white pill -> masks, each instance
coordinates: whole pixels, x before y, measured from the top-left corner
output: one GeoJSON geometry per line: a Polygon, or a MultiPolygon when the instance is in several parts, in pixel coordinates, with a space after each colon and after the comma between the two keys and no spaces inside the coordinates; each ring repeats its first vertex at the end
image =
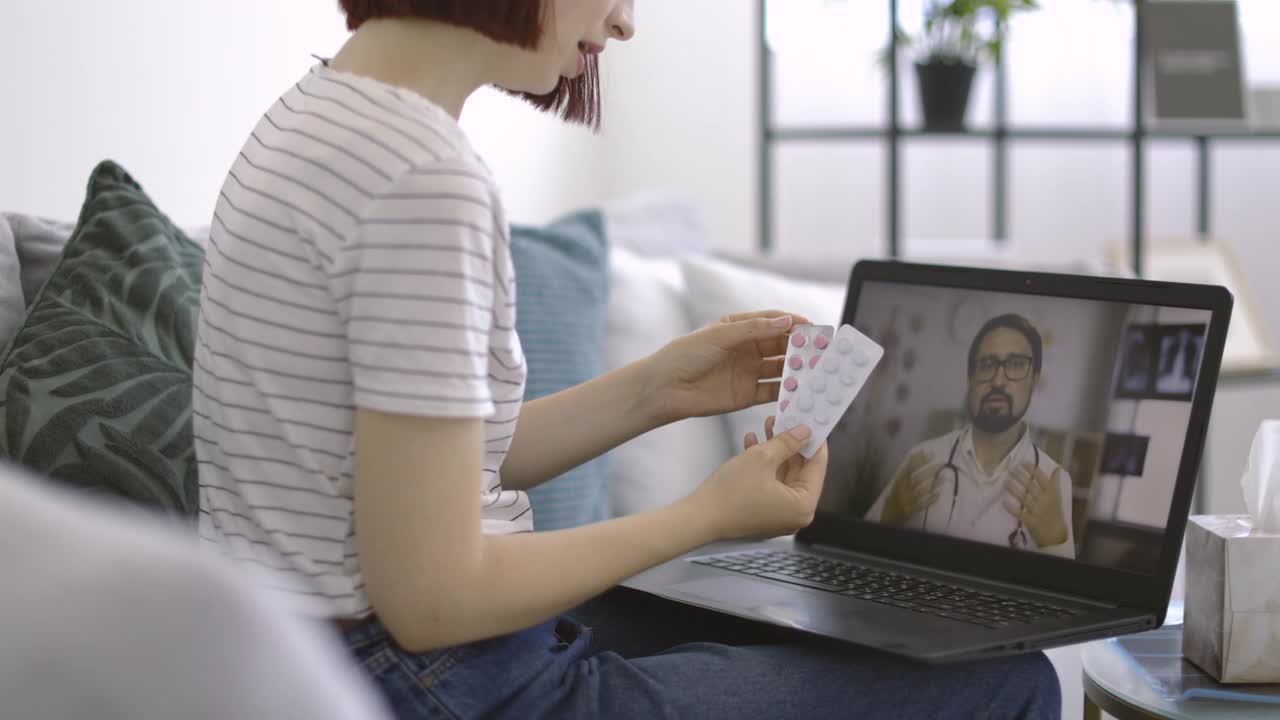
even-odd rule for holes
{"type": "Polygon", "coordinates": [[[858,379],[858,375],[850,370],[841,375],[841,381],[846,385],[850,386],[855,385],[858,379]]]}
{"type": "Polygon", "coordinates": [[[814,420],[821,425],[825,425],[829,423],[830,419],[829,414],[822,408],[820,408],[814,412],[814,420]]]}
{"type": "Polygon", "coordinates": [[[838,387],[832,387],[830,391],[826,395],[828,402],[833,405],[839,405],[844,398],[838,387]]]}
{"type": "Polygon", "coordinates": [[[837,342],[837,350],[842,354],[848,354],[854,349],[853,342],[847,337],[842,337],[837,342]]]}
{"type": "Polygon", "coordinates": [[[827,385],[824,376],[820,375],[814,375],[808,384],[813,391],[820,394],[826,392],[827,385]]]}
{"type": "Polygon", "coordinates": [[[865,367],[870,361],[870,356],[863,350],[860,349],[852,354],[851,359],[853,363],[859,367],[865,367]]]}
{"type": "Polygon", "coordinates": [[[812,410],[814,406],[814,400],[811,394],[806,393],[800,396],[796,401],[796,405],[802,412],[808,412],[812,410]]]}
{"type": "Polygon", "coordinates": [[[833,374],[839,371],[840,365],[839,358],[832,356],[824,356],[822,363],[825,371],[833,374]]]}

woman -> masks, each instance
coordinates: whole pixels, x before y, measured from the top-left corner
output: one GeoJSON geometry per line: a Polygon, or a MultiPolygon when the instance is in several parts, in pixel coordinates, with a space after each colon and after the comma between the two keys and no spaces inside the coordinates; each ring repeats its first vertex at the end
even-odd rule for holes
{"type": "Polygon", "coordinates": [[[717,539],[787,534],[810,523],[826,470],[826,447],[806,463],[797,453],[809,431],[746,438],[746,448],[685,499],[663,509],[580,528],[536,534],[525,490],[652,428],[683,418],[726,412],[775,399],[780,361],[789,327],[805,320],[776,310],[738,315],[674,341],[652,356],[559,394],[521,405],[526,366],[514,328],[515,290],[503,208],[493,179],[456,122],[469,95],[486,84],[520,93],[576,122],[597,123],[596,59],[609,40],[627,41],[634,33],[632,0],[341,0],[354,35],[334,58],[315,67],[266,113],[231,169],[215,214],[203,289],[196,360],[195,429],[200,466],[201,534],[310,614],[332,619],[394,710],[402,717],[775,717],[819,713],[938,715],[996,710],[1010,716],[1057,712],[1057,682],[1042,657],[945,670],[920,670],[886,657],[797,641],[782,634],[610,590],[628,576],[717,539]],[[757,645],[687,644],[712,639],[757,645]]]}

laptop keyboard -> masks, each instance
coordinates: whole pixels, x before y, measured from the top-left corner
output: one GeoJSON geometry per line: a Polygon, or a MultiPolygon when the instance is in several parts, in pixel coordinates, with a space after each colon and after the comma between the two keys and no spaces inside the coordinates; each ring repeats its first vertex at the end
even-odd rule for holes
{"type": "Polygon", "coordinates": [[[1076,610],[990,593],[863,566],[850,562],[785,551],[753,551],[702,557],[691,562],[712,567],[858,598],[926,614],[970,623],[993,629],[1000,629],[1045,618],[1056,618],[1076,615],[1076,610]]]}

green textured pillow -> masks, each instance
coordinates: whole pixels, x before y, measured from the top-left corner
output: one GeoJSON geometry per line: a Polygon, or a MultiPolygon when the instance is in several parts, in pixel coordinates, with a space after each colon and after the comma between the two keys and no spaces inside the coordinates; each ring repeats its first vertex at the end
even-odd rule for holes
{"type": "Polygon", "coordinates": [[[191,516],[197,511],[195,455],[191,427],[191,381],[193,349],[204,251],[177,229],[123,169],[107,160],[93,170],[79,220],[56,268],[33,302],[26,319],[0,358],[0,454],[46,475],[89,490],[108,493],[148,506],[191,516]]]}

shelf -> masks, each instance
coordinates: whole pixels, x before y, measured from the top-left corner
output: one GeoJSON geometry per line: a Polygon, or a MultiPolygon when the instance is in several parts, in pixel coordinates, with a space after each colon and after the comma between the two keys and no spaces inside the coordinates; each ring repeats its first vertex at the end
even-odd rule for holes
{"type": "Polygon", "coordinates": [[[1273,382],[1280,383],[1280,368],[1250,368],[1246,369],[1221,369],[1219,374],[1218,387],[1241,385],[1251,385],[1261,382],[1273,382]]]}
{"type": "Polygon", "coordinates": [[[859,127],[855,126],[847,126],[830,127],[814,126],[812,127],[772,128],[766,129],[765,141],[778,140],[834,140],[857,139],[879,139],[888,136],[887,128],[868,126],[859,127]]]}
{"type": "MultiPolygon", "coordinates": [[[[1009,125],[1006,68],[995,63],[992,125],[953,131],[927,131],[916,124],[903,128],[900,71],[895,41],[900,0],[888,0],[888,34],[891,51],[887,53],[889,77],[884,122],[838,122],[820,125],[774,125],[771,66],[766,23],[768,0],[759,0],[759,29],[758,80],[760,89],[757,122],[759,177],[759,247],[763,252],[772,249],[774,144],[814,142],[850,143],[872,141],[884,145],[885,233],[888,257],[899,258],[903,221],[904,146],[930,140],[983,141],[991,144],[990,238],[1007,239],[1009,231],[1010,167],[1016,142],[1084,142],[1113,143],[1129,152],[1128,239],[1134,269],[1140,268],[1147,231],[1148,155],[1154,145],[1166,142],[1190,142],[1194,146],[1196,189],[1195,232],[1206,237],[1212,234],[1212,152],[1227,141],[1280,141],[1280,127],[1252,128],[1242,122],[1234,126],[1206,121],[1184,127],[1167,121],[1104,125],[1009,125]]],[[[1143,3],[1133,3],[1134,29],[1130,68],[1131,84],[1129,117],[1137,119],[1149,117],[1141,89],[1144,75],[1143,3]]]]}
{"type": "MultiPolygon", "coordinates": [[[[949,139],[971,138],[976,139],[991,139],[1001,135],[1006,139],[1065,141],[1130,140],[1134,139],[1134,130],[1128,129],[1073,127],[1020,127],[1005,129],[999,132],[993,128],[973,128],[961,130],[934,131],[917,128],[901,128],[897,130],[898,137],[949,139]]],[[[892,132],[888,127],[876,126],[837,125],[831,126],[791,127],[774,127],[766,130],[766,139],[772,141],[814,141],[882,139],[890,137],[892,132]]],[[[1208,131],[1161,129],[1145,129],[1142,134],[1146,139],[1204,139],[1224,140],[1280,139],[1280,129],[1246,129],[1238,131],[1208,131]]]]}
{"type": "Polygon", "coordinates": [[[1214,131],[1202,132],[1175,130],[1148,129],[1144,133],[1149,137],[1159,139],[1169,138],[1174,139],[1192,139],[1203,138],[1215,140],[1249,140],[1254,139],[1269,140],[1280,139],[1280,129],[1245,129],[1238,131],[1214,131]]]}

